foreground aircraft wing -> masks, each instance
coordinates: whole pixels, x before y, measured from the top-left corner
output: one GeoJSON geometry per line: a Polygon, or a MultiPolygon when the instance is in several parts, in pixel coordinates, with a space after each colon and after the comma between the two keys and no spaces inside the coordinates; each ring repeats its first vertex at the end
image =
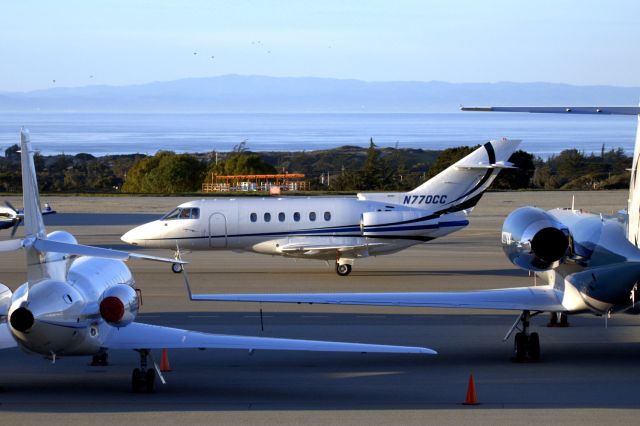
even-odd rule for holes
{"type": "Polygon", "coordinates": [[[41,252],[53,252],[83,256],[89,256],[120,260],[125,261],[132,259],[139,259],[170,263],[186,264],[187,262],[181,260],[171,259],[123,251],[78,244],[73,244],[43,239],[36,239],[33,246],[41,252]]]}
{"type": "Polygon", "coordinates": [[[540,113],[556,113],[579,114],[623,115],[640,115],[640,107],[636,106],[615,106],[611,107],[605,106],[600,107],[596,106],[588,107],[571,106],[561,107],[532,107],[526,106],[512,107],[508,106],[480,107],[463,107],[459,108],[463,111],[488,112],[517,112],[540,113]]]}
{"type": "Polygon", "coordinates": [[[113,333],[104,342],[105,347],[111,349],[142,349],[185,348],[237,349],[256,350],[290,350],[313,351],[358,352],[383,353],[411,353],[437,355],[435,351],[421,347],[400,346],[337,342],[290,339],[211,334],[139,323],[133,323],[123,327],[113,329],[113,333]]]}
{"type": "Polygon", "coordinates": [[[565,311],[566,309],[562,304],[563,293],[548,286],[539,286],[462,292],[421,292],[399,293],[322,293],[278,294],[192,294],[191,299],[195,301],[271,302],[276,303],[299,303],[322,304],[351,305],[420,307],[511,310],[548,311],[565,311]]]}

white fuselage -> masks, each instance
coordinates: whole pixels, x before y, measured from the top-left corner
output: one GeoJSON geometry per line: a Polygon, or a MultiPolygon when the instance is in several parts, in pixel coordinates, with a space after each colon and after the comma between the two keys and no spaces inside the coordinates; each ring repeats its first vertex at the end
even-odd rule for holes
{"type": "MultiPolygon", "coordinates": [[[[45,262],[41,265],[45,272],[46,277],[36,282],[29,282],[22,285],[13,293],[8,313],[9,321],[9,330],[20,346],[27,351],[53,356],[60,355],[92,355],[100,352],[105,340],[115,328],[104,320],[100,313],[100,301],[107,290],[117,286],[127,286],[132,289],[134,285],[132,274],[124,262],[118,260],[89,257],[69,258],[69,256],[55,253],[47,253],[45,262]],[[21,309],[24,313],[23,318],[13,313],[21,309]],[[28,320],[30,324],[23,324],[28,320]]],[[[66,232],[57,231],[49,235],[48,239],[73,244],[76,239],[66,232]]]]}
{"type": "Polygon", "coordinates": [[[640,250],[628,241],[625,230],[625,223],[616,218],[570,209],[554,209],[546,212],[567,227],[571,231],[572,247],[576,260],[562,264],[556,268],[536,273],[540,278],[563,292],[562,304],[571,312],[590,311],[599,314],[626,309],[631,305],[630,294],[640,278],[640,250]]]}
{"type": "Polygon", "coordinates": [[[122,237],[123,241],[143,247],[198,250],[227,250],[250,251],[265,254],[335,260],[337,248],[350,257],[358,257],[391,253],[419,243],[449,234],[466,226],[468,221],[464,212],[434,214],[439,206],[439,201],[430,209],[345,197],[285,197],[281,198],[236,198],[201,200],[185,203],[161,219],[135,228],[122,237]]]}

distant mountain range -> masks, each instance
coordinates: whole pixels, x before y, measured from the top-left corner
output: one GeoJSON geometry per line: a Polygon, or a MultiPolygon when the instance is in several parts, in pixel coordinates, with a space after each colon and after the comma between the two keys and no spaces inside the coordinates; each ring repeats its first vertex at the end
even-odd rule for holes
{"type": "Polygon", "coordinates": [[[260,76],[227,75],[207,78],[193,78],[126,86],[90,86],[74,88],[55,88],[26,92],[0,92],[0,111],[21,111],[154,112],[273,112],[292,113],[323,112],[454,112],[460,104],[471,105],[637,105],[640,97],[640,87],[584,86],[550,83],[451,83],[435,81],[427,82],[369,82],[357,80],[321,78],[283,78],[260,76]]]}

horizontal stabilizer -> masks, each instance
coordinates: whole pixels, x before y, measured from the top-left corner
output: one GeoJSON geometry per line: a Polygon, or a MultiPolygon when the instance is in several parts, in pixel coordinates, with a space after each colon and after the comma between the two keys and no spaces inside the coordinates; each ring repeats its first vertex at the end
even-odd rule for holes
{"type": "Polygon", "coordinates": [[[21,239],[14,239],[10,240],[0,241],[0,252],[9,252],[18,250],[22,248],[23,248],[23,240],[21,239]]]}
{"type": "Polygon", "coordinates": [[[636,106],[600,107],[595,106],[589,107],[577,107],[573,106],[559,107],[532,107],[522,106],[520,107],[461,107],[461,111],[490,112],[517,112],[540,113],[554,113],[577,114],[590,114],[613,115],[640,115],[640,107],[636,106]]]}
{"type": "Polygon", "coordinates": [[[465,165],[455,166],[459,169],[471,170],[474,169],[513,169],[517,168],[512,163],[508,162],[497,162],[499,163],[487,164],[481,163],[474,165],[465,165]]]}
{"type": "Polygon", "coordinates": [[[66,243],[44,239],[36,239],[32,246],[41,252],[52,252],[82,256],[89,256],[126,261],[130,259],[138,259],[156,261],[170,263],[186,264],[187,262],[181,260],[171,259],[116,250],[83,245],[66,243]]]}
{"type": "Polygon", "coordinates": [[[112,333],[105,341],[104,346],[109,349],[127,349],[200,348],[223,349],[265,350],[333,351],[339,352],[400,353],[410,353],[434,355],[438,352],[422,347],[415,347],[337,342],[257,337],[246,336],[211,334],[139,323],[133,323],[124,327],[112,329],[112,333]]]}
{"type": "Polygon", "coordinates": [[[461,292],[422,292],[400,293],[322,293],[278,294],[192,294],[191,299],[197,301],[269,302],[278,303],[301,303],[351,305],[451,308],[547,311],[565,311],[566,309],[562,304],[562,293],[548,286],[540,286],[461,292]]]}

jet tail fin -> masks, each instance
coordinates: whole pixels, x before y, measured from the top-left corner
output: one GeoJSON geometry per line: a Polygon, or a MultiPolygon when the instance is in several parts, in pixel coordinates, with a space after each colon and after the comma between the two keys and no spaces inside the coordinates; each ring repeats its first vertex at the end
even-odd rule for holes
{"type": "Polygon", "coordinates": [[[46,230],[43,222],[40,204],[40,199],[36,174],[34,162],[33,158],[34,152],[31,147],[29,132],[24,127],[21,131],[21,161],[22,175],[24,224],[25,238],[33,237],[44,238],[46,234],[46,230]]]}
{"type": "Polygon", "coordinates": [[[628,215],[627,224],[627,237],[629,241],[637,247],[640,247],[640,177],[638,173],[640,154],[640,106],[614,106],[610,107],[604,106],[578,107],[574,106],[552,107],[532,107],[522,106],[520,107],[461,107],[461,111],[496,112],[518,112],[541,113],[583,114],[606,115],[620,115],[637,116],[638,122],[636,131],[636,135],[632,167],[631,172],[627,211],[628,215]]]}
{"type": "Polygon", "coordinates": [[[520,140],[505,139],[495,140],[486,143],[415,189],[406,194],[404,203],[412,207],[452,211],[458,211],[473,208],[501,170],[505,168],[512,168],[512,164],[507,161],[520,144],[520,140]]]}
{"type": "MultiPolygon", "coordinates": [[[[42,239],[46,238],[46,231],[41,212],[39,192],[33,156],[34,152],[31,147],[29,131],[23,128],[21,131],[21,162],[23,197],[23,218],[25,237],[26,240],[42,239]]],[[[43,279],[50,277],[49,272],[44,264],[44,258],[39,250],[32,246],[26,246],[27,280],[30,286],[43,279]]]]}

